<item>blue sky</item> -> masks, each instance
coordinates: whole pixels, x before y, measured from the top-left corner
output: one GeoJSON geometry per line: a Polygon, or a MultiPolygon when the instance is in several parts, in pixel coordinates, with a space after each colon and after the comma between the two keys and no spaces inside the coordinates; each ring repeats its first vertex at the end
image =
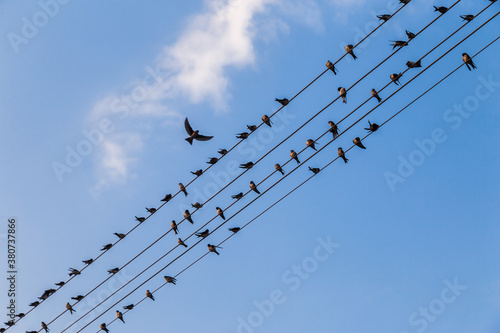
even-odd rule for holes
{"type": "MultiPolygon", "coordinates": [[[[68,267],[83,268],[82,260],[97,256],[102,245],[116,240],[112,232],[126,232],[135,225],[134,216],[146,216],[145,207],[158,207],[164,194],[177,192],[179,182],[189,183],[192,171],[205,167],[208,158],[237,143],[234,135],[279,108],[274,98],[291,97],[324,69],[326,60],[336,61],[344,52],[343,48],[376,25],[375,14],[394,13],[398,1],[290,0],[257,0],[191,1],[186,4],[158,1],[59,1],[50,16],[41,14],[50,1],[4,1],[0,1],[0,73],[1,187],[0,236],[6,234],[8,217],[18,220],[18,312],[27,312],[28,305],[56,282],[66,279],[68,267]],[[211,141],[186,144],[183,122],[186,116],[204,134],[216,136],[211,141]],[[24,26],[40,19],[35,31],[24,26]],[[23,42],[12,42],[13,34],[24,37],[23,42]],[[79,149],[86,156],[67,157],[79,149]]],[[[115,321],[110,332],[162,331],[197,332],[411,332],[500,332],[500,294],[499,245],[499,118],[500,74],[495,56],[500,50],[498,42],[474,59],[478,69],[470,72],[464,67],[365,141],[366,150],[351,149],[348,164],[336,162],[223,245],[220,256],[210,255],[178,277],[177,286],[168,285],[125,316],[126,325],[115,321]]],[[[431,5],[450,6],[454,1],[413,1],[356,50],[357,62],[345,57],[337,66],[339,74],[327,73],[276,116],[273,129],[260,128],[252,141],[246,142],[188,187],[189,197],[176,197],[103,257],[20,322],[12,332],[36,330],[60,313],[71,296],[85,293],[108,276],[107,269],[120,266],[169,229],[171,219],[181,220],[185,205],[201,200],[230,174],[231,164],[257,160],[335,97],[339,86],[347,87],[391,53],[390,40],[405,39],[405,28],[415,33],[437,16],[431,5]]],[[[247,191],[250,180],[258,182],[289,158],[289,149],[302,150],[307,139],[319,137],[328,127],[327,120],[337,121],[389,81],[389,74],[403,71],[407,60],[415,61],[463,23],[459,15],[476,14],[490,2],[464,0],[349,92],[347,104],[335,103],[194,215],[195,226],[182,223],[180,237],[186,237],[215,215],[215,206],[226,207],[233,202],[230,195],[247,191]]],[[[367,117],[379,124],[461,63],[462,52],[473,54],[498,35],[498,17],[367,117]]],[[[241,226],[309,176],[307,165],[320,168],[336,156],[337,147],[350,148],[353,137],[365,135],[366,120],[362,121],[228,223],[226,227],[241,226]]],[[[65,314],[49,327],[56,333],[89,309],[92,302],[108,295],[175,245],[177,238],[170,234],[77,306],[75,315],[65,314]]],[[[99,323],[113,320],[115,310],[142,298],[146,289],[154,289],[206,251],[206,243],[218,243],[230,234],[224,226],[85,330],[97,331],[99,323]]],[[[424,60],[424,67],[498,11],[496,3],[424,60]]],[[[373,99],[339,126],[341,130],[377,104],[373,99]]],[[[114,296],[109,306],[150,276],[146,273],[114,296]]],[[[256,197],[253,192],[225,212],[227,218],[256,197]]],[[[175,248],[151,274],[183,251],[175,248]]],[[[275,174],[258,188],[264,191],[281,177],[275,174]]],[[[0,303],[4,309],[9,299],[2,284],[0,303]]],[[[405,84],[419,70],[410,70],[400,81],[405,84]]],[[[397,88],[393,84],[380,94],[383,99],[397,88]]],[[[221,221],[219,217],[207,227],[211,230],[221,221]]],[[[319,140],[319,148],[328,142],[326,137],[319,140]]],[[[311,156],[308,149],[299,158],[311,156]]],[[[0,238],[4,252],[6,238],[0,238]]],[[[6,267],[6,253],[0,262],[6,267]]]]}

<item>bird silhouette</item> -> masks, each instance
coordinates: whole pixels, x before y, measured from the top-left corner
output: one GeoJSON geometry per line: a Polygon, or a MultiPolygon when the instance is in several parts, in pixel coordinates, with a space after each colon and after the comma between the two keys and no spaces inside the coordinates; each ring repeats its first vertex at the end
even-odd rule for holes
{"type": "Polygon", "coordinates": [[[406,64],[408,68],[415,68],[422,67],[420,58],[419,60],[415,61],[417,62],[407,61],[407,63],[406,64]]]}
{"type": "Polygon", "coordinates": [[[257,128],[257,126],[255,125],[247,125],[248,130],[250,130],[252,132],[256,130],[257,128]]]}
{"type": "Polygon", "coordinates": [[[466,53],[463,53],[462,56],[462,58],[464,62],[469,70],[470,71],[477,68],[471,57],[466,53]]]}
{"type": "Polygon", "coordinates": [[[338,156],[342,158],[346,164],[348,161],[348,160],[345,155],[345,153],[341,147],[339,147],[338,150],[338,156]]]}
{"type": "Polygon", "coordinates": [[[241,139],[246,139],[248,138],[250,134],[247,132],[244,132],[236,134],[236,138],[241,139]]]}
{"type": "Polygon", "coordinates": [[[70,271],[69,276],[73,276],[80,275],[81,273],[80,271],[74,268],[69,268],[68,270],[70,271]]]}
{"type": "Polygon", "coordinates": [[[218,255],[219,255],[219,254],[216,249],[218,248],[222,248],[220,247],[215,245],[207,244],[209,252],[212,252],[218,255]]]}
{"type": "Polygon", "coordinates": [[[312,139],[308,139],[306,142],[306,146],[311,148],[315,150],[317,150],[315,146],[316,142],[312,139]]]}
{"type": "Polygon", "coordinates": [[[197,170],[193,172],[192,170],[191,172],[192,174],[198,177],[202,175],[203,174],[203,170],[201,169],[197,170]]]}
{"type": "Polygon", "coordinates": [[[295,160],[296,160],[297,164],[300,164],[300,162],[298,158],[298,154],[293,150],[291,150],[290,153],[290,157],[295,160]]]}
{"type": "Polygon", "coordinates": [[[108,273],[113,275],[119,272],[120,269],[117,267],[115,268],[113,268],[107,271],[108,273]]]}
{"type": "Polygon", "coordinates": [[[353,58],[355,61],[357,58],[357,57],[354,53],[353,51],[354,47],[354,46],[350,44],[346,46],[345,45],[345,50],[347,54],[350,54],[353,58]]]}
{"type": "Polygon", "coordinates": [[[266,115],[263,115],[262,117],[262,121],[267,125],[270,127],[272,127],[272,123],[270,117],[266,115]]]}
{"type": "Polygon", "coordinates": [[[155,208],[149,208],[145,207],[145,208],[147,211],[148,212],[151,214],[153,214],[158,210],[155,208]]]}
{"type": "Polygon", "coordinates": [[[435,10],[433,11],[436,11],[442,14],[446,13],[448,10],[448,8],[446,7],[442,7],[444,6],[439,7],[433,6],[435,10]]]}
{"type": "Polygon", "coordinates": [[[192,221],[191,215],[189,211],[190,210],[185,210],[184,215],[183,215],[185,219],[189,221],[190,223],[194,224],[193,219],[192,221]]]}
{"type": "Polygon", "coordinates": [[[241,192],[235,195],[230,196],[234,199],[238,200],[242,198],[244,196],[243,192],[241,192]]]}
{"type": "Polygon", "coordinates": [[[223,215],[223,211],[220,207],[216,207],[217,213],[223,220],[225,220],[224,213],[223,215]]]}
{"type": "Polygon", "coordinates": [[[228,228],[228,230],[234,233],[236,233],[242,229],[238,227],[234,227],[232,228],[228,228]]]}
{"type": "Polygon", "coordinates": [[[139,217],[135,216],[135,219],[140,223],[144,222],[146,219],[145,217],[139,217]]]}
{"type": "Polygon", "coordinates": [[[377,18],[379,18],[379,20],[383,20],[384,22],[388,21],[391,17],[391,15],[389,14],[384,14],[382,15],[377,15],[377,18]]]}
{"type": "Polygon", "coordinates": [[[185,187],[182,183],[179,183],[179,187],[180,191],[182,191],[186,197],[188,194],[188,193],[185,187]]]}
{"type": "Polygon", "coordinates": [[[208,162],[205,163],[213,165],[216,164],[218,162],[218,158],[215,157],[211,157],[208,162]]]}
{"type": "Polygon", "coordinates": [[[368,121],[369,125],[369,128],[365,128],[363,129],[367,130],[371,132],[373,132],[377,131],[380,126],[379,125],[375,123],[370,123],[372,122],[368,121]]]}
{"type": "Polygon", "coordinates": [[[185,129],[190,138],[188,138],[184,139],[192,145],[193,141],[194,140],[203,141],[207,141],[213,138],[213,136],[206,136],[199,134],[199,130],[194,131],[191,126],[188,120],[188,118],[186,118],[184,123],[185,129]]]}
{"type": "Polygon", "coordinates": [[[257,186],[252,180],[250,183],[250,189],[257,193],[258,194],[262,194],[258,191],[257,186]]]}
{"type": "Polygon", "coordinates": [[[110,243],[105,245],[99,250],[102,251],[106,251],[110,249],[110,248],[114,245],[110,243]]]}
{"type": "Polygon", "coordinates": [[[243,169],[247,169],[247,170],[252,168],[254,165],[254,163],[250,161],[251,162],[243,163],[245,164],[240,164],[240,166],[239,167],[243,169]]]}
{"type": "Polygon", "coordinates": [[[82,295],[78,295],[74,297],[71,297],[71,299],[78,301],[78,302],[82,300],[83,298],[84,300],[84,296],[82,295]]]}
{"type": "Polygon", "coordinates": [[[201,203],[197,202],[193,203],[195,204],[191,204],[192,207],[198,209],[202,208],[203,206],[201,203]]]}
{"type": "Polygon", "coordinates": [[[407,41],[403,41],[397,40],[399,41],[390,41],[394,43],[390,45],[394,46],[393,47],[393,50],[397,47],[401,48],[408,45],[408,42],[407,41]]]}
{"type": "Polygon", "coordinates": [[[66,283],[64,281],[60,281],[60,282],[54,284],[57,286],[61,287],[66,283]]]}
{"type": "Polygon", "coordinates": [[[171,200],[173,196],[170,194],[166,194],[164,198],[160,200],[163,202],[167,202],[171,200]]]}
{"type": "Polygon", "coordinates": [[[47,324],[42,321],[41,323],[42,329],[46,330],[45,331],[45,332],[49,332],[50,331],[47,324]]]}
{"type": "Polygon", "coordinates": [[[328,123],[330,126],[330,128],[329,133],[330,131],[333,135],[333,139],[335,139],[338,135],[338,126],[332,121],[328,121],[328,123]]]}
{"type": "Polygon", "coordinates": [[[395,73],[390,75],[390,79],[397,85],[399,85],[399,80],[402,76],[403,74],[401,73],[397,74],[395,73]]]}
{"type": "Polygon", "coordinates": [[[176,220],[172,220],[171,224],[171,228],[177,236],[178,232],[178,227],[175,221],[176,220]]]}
{"type": "Polygon", "coordinates": [[[382,101],[382,98],[379,97],[381,96],[379,96],[377,91],[374,89],[372,89],[371,92],[372,97],[376,98],[379,103],[382,101]]]}
{"type": "Polygon", "coordinates": [[[276,98],[275,101],[279,102],[282,106],[284,106],[288,105],[289,101],[287,98],[280,99],[276,98]]]}
{"type": "Polygon", "coordinates": [[[175,285],[177,280],[176,279],[176,278],[169,276],[164,276],[164,280],[165,279],[167,283],[171,283],[175,285]]]}
{"type": "Polygon", "coordinates": [[[116,310],[116,317],[120,320],[125,324],[125,321],[124,321],[122,312],[121,312],[118,310],[116,310]]]}
{"type": "Polygon", "coordinates": [[[36,307],[41,303],[38,301],[36,301],[31,303],[30,302],[29,306],[36,307]]]}
{"type": "Polygon", "coordinates": [[[462,15],[460,16],[463,20],[469,22],[471,21],[476,17],[473,15],[468,14],[470,15],[462,15]]]}
{"type": "Polygon", "coordinates": [[[126,234],[120,233],[112,233],[115,235],[120,239],[122,239],[126,237],[126,234]]]}
{"type": "Polygon", "coordinates": [[[178,244],[185,247],[186,248],[188,247],[183,241],[181,238],[178,238],[177,243],[178,241],[178,244]]]}
{"type": "Polygon", "coordinates": [[[123,309],[128,310],[132,310],[134,308],[134,304],[130,304],[130,305],[123,306],[123,309]]]}
{"type": "Polygon", "coordinates": [[[152,293],[148,290],[147,289],[145,294],[146,296],[147,297],[153,300],[154,302],[155,300],[155,299],[152,293]]]}
{"type": "Polygon", "coordinates": [[[203,232],[201,232],[194,234],[198,237],[204,238],[208,237],[210,233],[209,230],[210,229],[208,229],[204,230],[203,232]]]}
{"type": "Polygon", "coordinates": [[[218,153],[223,156],[227,154],[228,152],[228,150],[224,149],[220,149],[219,148],[218,153]]]}
{"type": "Polygon", "coordinates": [[[417,36],[413,33],[407,30],[405,30],[405,32],[409,40],[410,40],[416,37],[417,36]]]}
{"type": "Polygon", "coordinates": [[[320,168],[314,168],[308,167],[310,171],[314,173],[315,174],[317,174],[321,171],[320,168]]]}
{"type": "Polygon", "coordinates": [[[66,309],[70,311],[70,315],[71,314],[76,311],[74,310],[69,302],[67,302],[66,305],[66,309]]]}
{"type": "Polygon", "coordinates": [[[367,149],[366,148],[362,143],[360,138],[358,137],[357,137],[353,139],[353,143],[357,146],[363,149],[367,149]]]}
{"type": "Polygon", "coordinates": [[[88,265],[92,264],[94,260],[93,259],[89,259],[87,260],[83,260],[82,262],[87,265],[88,265]]]}
{"type": "Polygon", "coordinates": [[[347,91],[346,90],[344,87],[340,87],[338,88],[339,94],[339,96],[342,97],[343,103],[347,103],[346,96],[347,91]]]}
{"type": "Polygon", "coordinates": [[[336,71],[336,69],[333,63],[332,63],[328,60],[326,64],[326,67],[332,71],[335,75],[337,74],[336,71]]]}
{"type": "Polygon", "coordinates": [[[109,333],[109,330],[107,328],[105,323],[101,323],[100,325],[100,329],[106,332],[107,333],[109,333]]]}
{"type": "Polygon", "coordinates": [[[284,170],[283,169],[280,165],[281,164],[275,164],[275,170],[279,172],[283,175],[285,174],[284,170]]]}

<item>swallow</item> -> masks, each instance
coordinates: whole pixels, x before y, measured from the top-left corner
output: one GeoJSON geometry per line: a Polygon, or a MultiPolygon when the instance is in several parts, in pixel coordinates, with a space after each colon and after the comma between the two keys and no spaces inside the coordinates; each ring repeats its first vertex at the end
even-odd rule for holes
{"type": "Polygon", "coordinates": [[[314,168],[308,167],[310,171],[314,173],[315,174],[317,174],[321,171],[320,168],[314,168]]]}
{"type": "Polygon", "coordinates": [[[81,261],[85,264],[88,265],[92,264],[94,260],[92,258],[90,259],[81,261]]]}
{"type": "Polygon", "coordinates": [[[296,160],[297,164],[300,164],[300,162],[298,158],[298,154],[293,150],[290,151],[290,156],[291,158],[296,160]]]}
{"type": "Polygon", "coordinates": [[[60,281],[60,282],[54,284],[57,286],[61,287],[66,283],[64,281],[60,281]]]}
{"type": "Polygon", "coordinates": [[[186,248],[188,248],[188,246],[183,242],[181,238],[178,238],[177,243],[178,241],[178,244],[185,247],[186,248]]]}
{"type": "Polygon", "coordinates": [[[401,48],[408,45],[408,42],[406,41],[391,41],[395,44],[389,44],[393,46],[393,50],[397,47],[401,48]]]}
{"type": "Polygon", "coordinates": [[[218,162],[218,158],[215,157],[211,157],[208,162],[205,163],[213,165],[216,164],[218,162]]]}
{"type": "Polygon", "coordinates": [[[120,269],[117,267],[112,269],[111,269],[107,271],[108,273],[113,275],[119,272],[120,269]]]}
{"type": "Polygon", "coordinates": [[[232,228],[228,228],[228,230],[234,233],[236,233],[242,229],[238,227],[234,227],[232,228]]]}
{"type": "Polygon", "coordinates": [[[21,318],[25,317],[25,313],[20,313],[16,315],[16,317],[21,318]]]}
{"type": "Polygon", "coordinates": [[[413,33],[407,30],[405,30],[405,32],[409,40],[410,40],[416,37],[417,36],[413,33]]]}
{"type": "Polygon", "coordinates": [[[376,98],[379,103],[382,101],[382,100],[378,94],[378,92],[374,89],[372,89],[371,92],[372,97],[376,98]]]}
{"type": "Polygon", "coordinates": [[[105,323],[101,323],[100,325],[100,329],[106,332],[107,333],[109,333],[109,330],[107,328],[105,323]]]}
{"type": "Polygon", "coordinates": [[[223,220],[225,220],[224,213],[223,215],[223,211],[220,207],[216,207],[217,213],[223,220]]]}
{"type": "Polygon", "coordinates": [[[285,173],[281,166],[279,165],[281,164],[275,164],[275,167],[276,171],[280,172],[283,176],[285,173]]]}
{"type": "Polygon", "coordinates": [[[71,297],[71,299],[78,301],[78,302],[82,300],[83,298],[84,300],[84,296],[82,295],[78,295],[74,297],[71,297]]]}
{"type": "Polygon", "coordinates": [[[192,221],[191,215],[189,211],[190,210],[185,210],[184,215],[183,215],[185,219],[189,221],[190,223],[194,224],[193,219],[192,221]]]}
{"type": "Polygon", "coordinates": [[[182,191],[186,197],[188,194],[188,193],[185,187],[182,183],[179,183],[179,187],[180,191],[182,191]]]}
{"type": "Polygon", "coordinates": [[[380,126],[379,125],[375,123],[370,123],[372,122],[368,121],[369,125],[369,128],[365,128],[363,129],[370,131],[368,132],[373,132],[377,131],[380,126]]]}
{"type": "Polygon", "coordinates": [[[350,44],[346,46],[345,45],[345,50],[347,54],[350,54],[353,58],[355,61],[357,58],[357,57],[354,53],[353,51],[354,47],[354,46],[350,44]]]}
{"type": "Polygon", "coordinates": [[[400,0],[400,3],[405,4],[405,5],[409,3],[411,0],[400,0]]]}
{"type": "Polygon", "coordinates": [[[171,224],[171,228],[177,236],[178,232],[178,228],[176,223],[175,220],[172,220],[171,224]]]}
{"type": "Polygon", "coordinates": [[[120,233],[112,233],[115,235],[120,239],[122,239],[126,237],[126,234],[120,233]]]}
{"type": "Polygon", "coordinates": [[[120,320],[125,324],[123,317],[123,316],[122,312],[121,312],[117,310],[116,311],[116,317],[120,320]]]}
{"type": "Polygon", "coordinates": [[[169,276],[164,276],[164,280],[165,279],[167,283],[171,283],[175,285],[176,283],[176,278],[169,276]]]}
{"type": "Polygon", "coordinates": [[[413,68],[417,68],[422,67],[421,62],[420,58],[419,60],[415,62],[409,61],[408,60],[406,64],[409,69],[413,68]]]}
{"type": "Polygon", "coordinates": [[[382,14],[384,15],[379,15],[375,16],[380,20],[383,20],[385,22],[389,20],[392,16],[389,14],[382,14]]]}
{"type": "Polygon", "coordinates": [[[145,208],[147,211],[148,212],[151,214],[153,214],[158,210],[155,208],[149,208],[145,207],[145,208]]]}
{"type": "Polygon", "coordinates": [[[338,89],[340,97],[342,97],[343,103],[347,103],[346,98],[346,93],[347,93],[345,88],[343,87],[339,87],[338,89]]]}
{"type": "Polygon", "coordinates": [[[280,99],[276,98],[275,101],[279,102],[283,107],[289,104],[289,100],[286,98],[280,99]]]}
{"type": "Polygon", "coordinates": [[[71,314],[76,311],[74,310],[69,302],[67,302],[66,305],[66,309],[70,311],[70,315],[71,314]]]}
{"type": "Polygon", "coordinates": [[[128,310],[132,310],[134,308],[134,304],[130,304],[130,305],[123,306],[123,309],[128,310]]]}
{"type": "Polygon", "coordinates": [[[315,150],[317,150],[315,146],[316,142],[314,140],[310,139],[309,138],[306,142],[306,146],[311,148],[315,150]]]}
{"type": "Polygon", "coordinates": [[[270,127],[272,127],[272,123],[270,117],[266,115],[263,115],[262,117],[262,121],[267,125],[270,127]]]}
{"type": "Polygon", "coordinates": [[[41,325],[43,330],[44,328],[45,332],[49,332],[50,331],[47,324],[45,324],[42,320],[41,325]]]}
{"type": "Polygon", "coordinates": [[[433,6],[435,10],[433,11],[437,11],[442,14],[446,13],[448,10],[448,8],[446,7],[442,7],[444,6],[439,7],[433,6]]]}
{"type": "Polygon", "coordinates": [[[252,180],[250,183],[250,189],[257,193],[258,194],[262,194],[258,191],[257,186],[252,180]]]}
{"type": "Polygon", "coordinates": [[[244,139],[248,138],[250,134],[246,132],[244,132],[236,134],[236,138],[240,139],[244,139]]]}
{"type": "Polygon", "coordinates": [[[167,202],[171,200],[173,196],[170,194],[166,194],[164,198],[160,200],[163,202],[167,202]]]}
{"type": "Polygon", "coordinates": [[[223,156],[227,154],[229,152],[225,149],[220,149],[219,148],[218,153],[223,156]]]}
{"type": "Polygon", "coordinates": [[[203,206],[201,203],[197,202],[193,203],[195,204],[191,204],[192,207],[198,209],[202,208],[203,206]]]}
{"type": "Polygon", "coordinates": [[[333,63],[332,63],[328,60],[326,64],[326,67],[332,71],[335,75],[337,74],[336,71],[336,69],[333,63]]]}
{"type": "Polygon", "coordinates": [[[209,252],[212,252],[217,254],[218,256],[219,254],[216,249],[218,248],[222,248],[220,247],[215,245],[207,244],[209,252]]]}
{"type": "Polygon", "coordinates": [[[36,307],[41,303],[38,301],[36,301],[31,303],[30,302],[29,306],[36,307]]]}
{"type": "Polygon", "coordinates": [[[462,56],[462,58],[464,62],[469,70],[470,71],[477,68],[475,65],[475,64],[472,59],[467,53],[463,53],[462,56]]]}
{"type": "MultiPolygon", "coordinates": [[[[38,333],[38,331],[26,331],[26,333],[38,333]]],[[[0,329],[0,333],[1,331],[2,333],[6,331],[4,330],[3,332],[2,329],[0,329]]]]}
{"type": "Polygon", "coordinates": [[[390,75],[390,79],[397,85],[399,85],[399,80],[403,74],[402,73],[396,74],[395,73],[390,75]]]}
{"type": "Polygon", "coordinates": [[[209,236],[210,232],[209,234],[209,229],[207,229],[202,232],[194,234],[198,237],[205,238],[208,236],[209,236]]]}
{"type": "Polygon", "coordinates": [[[148,290],[147,289],[145,294],[146,296],[147,297],[153,300],[154,302],[155,300],[155,299],[152,293],[148,290]]]}
{"type": "Polygon", "coordinates": [[[193,172],[192,170],[191,172],[192,174],[198,177],[202,175],[203,174],[203,170],[201,169],[197,170],[193,172]]]}
{"type": "Polygon", "coordinates": [[[194,140],[203,141],[207,141],[213,138],[213,136],[206,136],[199,134],[199,132],[198,130],[194,131],[190,125],[188,119],[189,118],[186,118],[184,123],[185,129],[190,138],[188,138],[184,139],[192,145],[193,141],[194,140]]]}
{"type": "Polygon", "coordinates": [[[240,164],[240,166],[239,167],[243,169],[247,169],[247,170],[252,168],[254,165],[254,163],[250,161],[251,162],[243,163],[245,164],[240,164]]]}
{"type": "Polygon", "coordinates": [[[144,222],[146,219],[145,217],[139,217],[135,216],[135,219],[140,223],[144,222]]]}
{"type": "Polygon", "coordinates": [[[234,199],[238,200],[242,198],[244,196],[243,192],[241,192],[235,195],[230,196],[234,199]]]}
{"type": "Polygon", "coordinates": [[[15,321],[13,320],[9,320],[11,321],[4,322],[5,325],[11,327],[15,325],[15,321]]]}
{"type": "Polygon", "coordinates": [[[256,130],[257,128],[257,126],[255,125],[247,125],[248,130],[250,130],[252,132],[256,130]]]}
{"type": "Polygon", "coordinates": [[[332,121],[328,121],[328,123],[330,126],[329,133],[330,131],[333,135],[334,140],[338,135],[338,126],[332,121]]]}
{"type": "Polygon", "coordinates": [[[345,155],[345,153],[341,147],[339,147],[338,150],[338,156],[342,158],[346,164],[348,161],[348,160],[345,155]]]}
{"type": "Polygon", "coordinates": [[[472,15],[468,14],[470,15],[463,15],[459,16],[465,21],[469,21],[468,22],[472,21],[475,17],[476,16],[472,15]]]}
{"type": "Polygon", "coordinates": [[[72,268],[67,269],[71,272],[69,274],[70,278],[72,276],[80,275],[82,273],[79,270],[72,268]]]}
{"type": "Polygon", "coordinates": [[[353,143],[357,146],[363,149],[367,149],[366,148],[362,143],[360,138],[358,137],[357,137],[353,139],[353,143]]]}

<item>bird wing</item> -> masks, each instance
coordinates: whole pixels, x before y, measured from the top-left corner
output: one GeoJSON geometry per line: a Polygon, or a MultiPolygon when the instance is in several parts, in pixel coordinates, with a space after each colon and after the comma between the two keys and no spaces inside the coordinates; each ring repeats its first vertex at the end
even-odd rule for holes
{"type": "Polygon", "coordinates": [[[191,136],[194,131],[193,130],[189,123],[187,116],[184,123],[184,124],[187,134],[191,136]]]}
{"type": "Polygon", "coordinates": [[[195,137],[196,140],[201,141],[207,141],[213,138],[213,136],[209,136],[199,135],[195,137]]]}

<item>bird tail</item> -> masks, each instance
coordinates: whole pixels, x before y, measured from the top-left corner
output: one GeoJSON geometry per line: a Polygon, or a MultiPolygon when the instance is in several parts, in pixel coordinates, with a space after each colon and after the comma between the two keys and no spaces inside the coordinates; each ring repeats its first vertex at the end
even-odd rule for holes
{"type": "Polygon", "coordinates": [[[435,8],[435,11],[438,11],[438,8],[436,6],[432,6],[435,8]]]}
{"type": "Polygon", "coordinates": [[[355,52],[351,52],[351,54],[354,60],[358,59],[357,58],[357,56],[353,53],[355,52]]]}
{"type": "Polygon", "coordinates": [[[193,138],[190,137],[185,139],[191,146],[193,142],[193,138]]]}
{"type": "Polygon", "coordinates": [[[378,102],[380,103],[382,100],[379,96],[376,96],[378,102]]]}

